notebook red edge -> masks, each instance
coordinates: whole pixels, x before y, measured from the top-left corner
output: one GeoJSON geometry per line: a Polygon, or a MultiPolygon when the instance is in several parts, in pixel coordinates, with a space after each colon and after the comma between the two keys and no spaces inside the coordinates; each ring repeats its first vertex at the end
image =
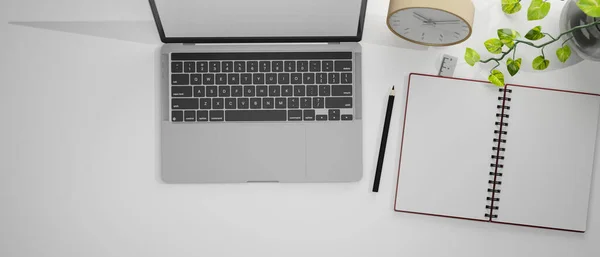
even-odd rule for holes
{"type": "MultiPolygon", "coordinates": [[[[439,217],[474,221],[494,223],[496,224],[511,225],[525,227],[545,229],[570,232],[584,233],[585,231],[539,226],[524,224],[501,222],[491,220],[491,218],[487,219],[477,219],[445,215],[430,213],[415,212],[406,210],[400,210],[397,205],[398,188],[400,177],[400,169],[402,161],[403,144],[404,140],[404,134],[408,109],[411,81],[412,76],[422,76],[465,81],[492,84],[487,81],[459,78],[439,76],[419,73],[410,73],[407,88],[403,120],[403,127],[400,145],[400,151],[396,189],[394,200],[394,211],[396,212],[412,214],[416,214],[439,217]]],[[[559,92],[581,94],[587,95],[600,96],[600,94],[589,93],[583,92],[564,90],[539,87],[514,84],[507,84],[504,88],[513,87],[531,88],[533,89],[546,90],[559,92]]]]}

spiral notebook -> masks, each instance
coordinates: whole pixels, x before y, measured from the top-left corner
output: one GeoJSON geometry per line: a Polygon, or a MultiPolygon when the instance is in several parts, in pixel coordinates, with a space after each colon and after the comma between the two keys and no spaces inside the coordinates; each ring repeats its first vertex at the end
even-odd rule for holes
{"type": "Polygon", "coordinates": [[[421,74],[411,74],[408,85],[395,205],[395,210],[399,212],[430,215],[506,224],[582,232],[586,229],[600,108],[600,95],[594,94],[517,85],[508,85],[501,89],[486,82],[433,76],[421,74]]]}

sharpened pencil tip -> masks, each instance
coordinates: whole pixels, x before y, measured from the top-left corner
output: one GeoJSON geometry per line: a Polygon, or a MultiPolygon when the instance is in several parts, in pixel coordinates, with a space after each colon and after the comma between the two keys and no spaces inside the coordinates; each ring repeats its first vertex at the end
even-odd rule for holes
{"type": "Polygon", "coordinates": [[[395,88],[395,86],[393,86],[392,89],[393,91],[395,88]]]}

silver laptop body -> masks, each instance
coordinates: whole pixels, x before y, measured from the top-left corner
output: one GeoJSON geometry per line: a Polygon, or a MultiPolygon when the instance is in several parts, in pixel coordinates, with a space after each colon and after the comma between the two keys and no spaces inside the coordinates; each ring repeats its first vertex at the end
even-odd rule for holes
{"type": "Polygon", "coordinates": [[[362,115],[361,46],[357,43],[361,38],[367,0],[258,0],[254,1],[240,0],[231,1],[211,0],[149,0],[161,39],[165,43],[161,49],[160,132],[161,177],[165,183],[235,183],[258,182],[351,182],[362,178],[362,115]]]}

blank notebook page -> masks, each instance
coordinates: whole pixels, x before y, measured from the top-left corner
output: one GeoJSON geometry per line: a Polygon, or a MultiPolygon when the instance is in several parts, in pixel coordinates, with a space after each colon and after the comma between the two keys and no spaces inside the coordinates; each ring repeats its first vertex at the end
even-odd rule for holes
{"type": "Polygon", "coordinates": [[[484,220],[485,209],[491,159],[496,118],[499,93],[498,88],[487,83],[431,77],[413,74],[410,78],[408,93],[396,199],[394,210],[484,220]]]}
{"type": "Polygon", "coordinates": [[[499,179],[502,183],[499,187],[502,193],[495,195],[501,200],[495,204],[500,208],[493,212],[499,216],[492,221],[580,231],[585,231],[586,227],[598,121],[600,110],[600,98],[593,95],[581,94],[512,86],[507,87],[512,90],[510,108],[507,112],[510,116],[506,121],[509,125],[504,129],[508,134],[502,137],[507,140],[505,153],[504,168],[498,170],[504,175],[499,179]]]}

